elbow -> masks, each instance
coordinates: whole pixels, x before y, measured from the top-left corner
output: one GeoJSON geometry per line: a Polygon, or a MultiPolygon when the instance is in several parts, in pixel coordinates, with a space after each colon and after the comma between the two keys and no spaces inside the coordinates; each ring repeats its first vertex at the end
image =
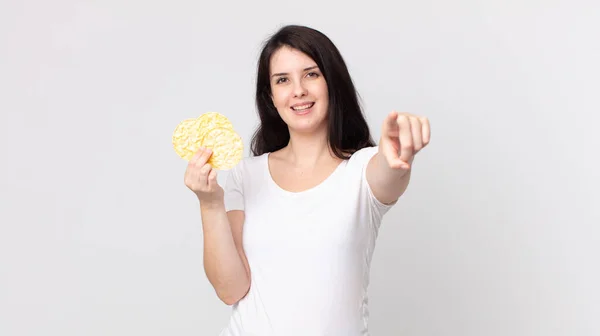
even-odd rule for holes
{"type": "Polygon", "coordinates": [[[245,297],[249,291],[250,287],[250,280],[242,282],[244,283],[228,290],[223,290],[216,292],[220,300],[227,305],[230,306],[234,305],[245,297]]]}
{"type": "Polygon", "coordinates": [[[220,300],[228,306],[231,306],[235,304],[241,300],[241,298],[237,299],[235,297],[227,296],[219,296],[220,300]]]}

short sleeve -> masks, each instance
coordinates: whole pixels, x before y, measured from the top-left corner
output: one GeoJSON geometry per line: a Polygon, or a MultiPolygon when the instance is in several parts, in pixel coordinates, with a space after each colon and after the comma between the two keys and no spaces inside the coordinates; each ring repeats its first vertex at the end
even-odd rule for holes
{"type": "Polygon", "coordinates": [[[230,170],[225,183],[224,190],[224,202],[226,211],[237,210],[244,210],[244,203],[243,184],[241,170],[241,165],[239,164],[230,170]]]}
{"type": "Polygon", "coordinates": [[[360,171],[360,176],[361,192],[363,193],[362,198],[366,200],[371,212],[372,220],[376,222],[381,221],[383,217],[395,204],[395,202],[391,204],[384,204],[376,198],[367,180],[367,167],[369,162],[374,155],[378,153],[378,145],[377,146],[364,148],[354,154],[357,167],[360,171]]]}

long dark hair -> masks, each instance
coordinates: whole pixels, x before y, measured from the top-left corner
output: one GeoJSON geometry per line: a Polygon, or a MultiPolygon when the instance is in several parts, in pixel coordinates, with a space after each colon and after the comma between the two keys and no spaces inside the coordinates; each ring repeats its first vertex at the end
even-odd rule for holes
{"type": "Polygon", "coordinates": [[[290,136],[288,127],[280,116],[271,99],[270,72],[270,65],[271,57],[280,47],[287,46],[305,53],[315,61],[322,72],[328,86],[329,97],[328,126],[329,145],[334,154],[341,159],[347,159],[346,153],[352,154],[362,148],[375,146],[361,108],[356,90],[344,60],[337,48],[329,38],[319,31],[308,27],[296,25],[288,25],[281,28],[265,42],[257,64],[256,102],[260,123],[251,140],[251,153],[256,156],[281,149],[288,144],[290,136]]]}

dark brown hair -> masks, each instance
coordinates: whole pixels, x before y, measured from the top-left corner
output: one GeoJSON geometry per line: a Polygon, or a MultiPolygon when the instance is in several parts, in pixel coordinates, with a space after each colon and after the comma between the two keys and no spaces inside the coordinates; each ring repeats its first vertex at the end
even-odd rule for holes
{"type": "Polygon", "coordinates": [[[375,145],[361,108],[356,90],[344,60],[337,48],[329,38],[322,33],[309,27],[294,25],[288,25],[281,28],[265,42],[257,64],[256,102],[260,123],[251,140],[251,153],[256,156],[281,149],[287,145],[290,138],[289,129],[280,116],[271,98],[270,73],[270,63],[272,55],[281,47],[286,46],[303,52],[315,61],[322,72],[327,84],[329,95],[328,128],[329,144],[334,154],[341,159],[349,158],[343,153],[353,153],[362,148],[375,145]]]}

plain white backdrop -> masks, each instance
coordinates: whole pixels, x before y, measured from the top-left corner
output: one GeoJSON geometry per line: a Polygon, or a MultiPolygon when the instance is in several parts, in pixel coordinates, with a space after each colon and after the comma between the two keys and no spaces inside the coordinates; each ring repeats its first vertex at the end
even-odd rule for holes
{"type": "Polygon", "coordinates": [[[600,211],[598,155],[600,28],[600,5],[595,1],[366,1],[237,2],[169,1],[2,1],[0,13],[0,336],[216,335],[228,319],[230,308],[219,301],[205,276],[202,263],[202,230],[197,201],[182,182],[186,164],[172,150],[171,135],[178,122],[212,110],[228,115],[247,145],[257,122],[253,99],[256,62],[262,42],[282,24],[297,23],[319,29],[335,42],[346,59],[376,140],[385,114],[395,109],[430,117],[433,142],[417,157],[410,189],[384,220],[373,262],[370,298],[372,335],[459,336],[600,335],[600,211]]]}

